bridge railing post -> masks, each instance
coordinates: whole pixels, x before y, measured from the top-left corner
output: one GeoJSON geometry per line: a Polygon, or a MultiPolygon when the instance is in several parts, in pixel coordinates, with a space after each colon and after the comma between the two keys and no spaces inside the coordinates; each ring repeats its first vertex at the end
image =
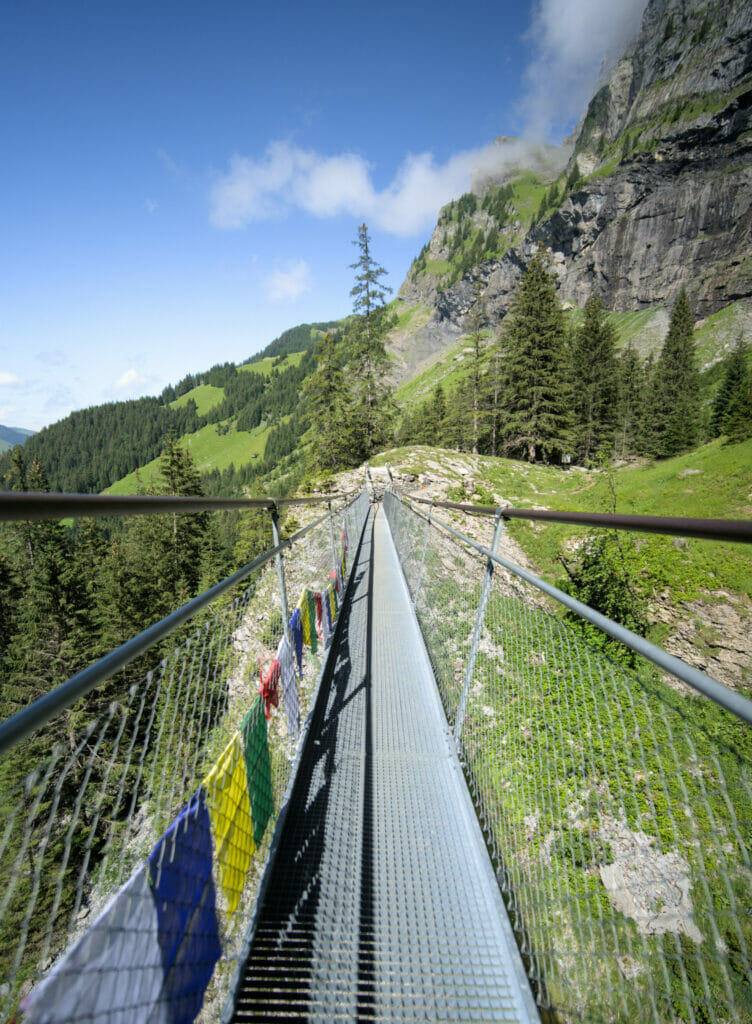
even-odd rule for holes
{"type": "MultiPolygon", "coordinates": [[[[275,557],[278,578],[284,634],[292,648],[292,636],[290,631],[289,620],[290,619],[287,595],[283,556],[282,551],[278,551],[275,557]]],[[[274,546],[278,547],[281,542],[280,538],[278,510],[275,506],[271,511],[273,542],[274,546]]]]}
{"type": "MultiPolygon", "coordinates": [[[[482,633],[494,569],[490,557],[487,561],[478,609],[464,676],[463,685],[454,726],[454,742],[459,753],[461,747],[461,738],[469,695],[470,688],[472,683],[479,645],[482,633]]],[[[493,538],[490,551],[496,554],[503,525],[502,511],[499,507],[496,512],[493,538]]]]}

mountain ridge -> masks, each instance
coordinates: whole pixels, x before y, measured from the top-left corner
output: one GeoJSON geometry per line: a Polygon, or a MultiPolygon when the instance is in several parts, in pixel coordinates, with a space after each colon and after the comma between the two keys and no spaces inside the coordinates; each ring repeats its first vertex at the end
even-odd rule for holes
{"type": "MultiPolygon", "coordinates": [[[[705,0],[649,0],[639,34],[587,106],[565,169],[552,181],[534,172],[506,184],[488,183],[444,207],[430,240],[412,266],[399,295],[406,307],[420,304],[431,312],[417,333],[416,344],[426,347],[425,336],[434,336],[434,352],[457,340],[473,300],[475,279],[481,279],[492,326],[502,321],[525,267],[540,243],[551,252],[562,300],[582,307],[591,295],[598,295],[608,310],[623,311],[655,306],[670,308],[683,287],[687,289],[697,319],[707,317],[734,301],[752,296],[752,5],[752,0],[726,6],[705,0]]],[[[399,360],[405,345],[396,347],[399,360]]]]}
{"type": "Polygon", "coordinates": [[[0,424],[0,453],[17,445],[23,445],[28,438],[34,435],[35,431],[24,428],[12,427],[6,425],[0,424]]]}

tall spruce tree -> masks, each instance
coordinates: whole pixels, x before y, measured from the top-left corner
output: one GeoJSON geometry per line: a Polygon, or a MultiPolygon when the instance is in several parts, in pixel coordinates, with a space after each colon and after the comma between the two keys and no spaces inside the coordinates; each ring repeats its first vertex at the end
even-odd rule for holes
{"type": "Polygon", "coordinates": [[[586,303],[583,322],[575,332],[572,343],[573,401],[575,440],[578,456],[585,463],[590,462],[602,447],[613,445],[617,413],[618,390],[615,333],[607,318],[599,297],[593,296],[586,303]]]}
{"type": "Polygon", "coordinates": [[[618,406],[616,440],[616,450],[622,458],[639,452],[640,427],[643,415],[643,404],[645,385],[645,369],[633,347],[629,344],[623,352],[617,362],[618,382],[618,406]]]}
{"type": "Polygon", "coordinates": [[[547,254],[541,245],[529,264],[504,323],[504,338],[506,352],[502,444],[507,454],[531,461],[540,460],[547,463],[558,460],[571,446],[570,391],[566,353],[566,328],[547,254]]]}
{"type": "Polygon", "coordinates": [[[682,290],[673,308],[669,329],[655,370],[650,414],[653,418],[653,453],[659,457],[669,457],[693,447],[698,438],[700,405],[699,386],[699,374],[696,363],[692,315],[686,291],[682,290]]]}
{"type": "Polygon", "coordinates": [[[734,440],[740,440],[752,434],[752,376],[749,369],[749,350],[741,335],[726,362],[726,371],[713,404],[711,423],[712,436],[725,434],[734,440]]]}
{"type": "Polygon", "coordinates": [[[313,431],[313,457],[317,468],[328,474],[351,463],[350,451],[347,441],[349,431],[346,421],[349,417],[345,401],[346,393],[343,370],[334,337],[330,332],[315,346],[316,370],[303,383],[303,394],[308,404],[313,431]]]}
{"type": "Polygon", "coordinates": [[[355,284],[351,290],[355,315],[350,328],[349,339],[354,358],[352,364],[354,396],[352,408],[351,449],[355,462],[369,458],[391,440],[392,390],[385,378],[389,360],[384,344],[384,337],[391,324],[385,304],[386,296],[392,290],[380,281],[388,272],[372,258],[370,239],[366,223],[359,225],[357,238],[354,244],[359,248],[359,258],[350,268],[356,270],[355,284]]]}

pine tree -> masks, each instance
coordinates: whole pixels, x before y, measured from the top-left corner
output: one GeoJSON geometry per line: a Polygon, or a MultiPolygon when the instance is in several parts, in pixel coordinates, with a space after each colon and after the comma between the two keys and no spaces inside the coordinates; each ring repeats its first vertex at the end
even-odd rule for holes
{"type": "Polygon", "coordinates": [[[654,452],[659,457],[669,457],[691,448],[696,442],[699,431],[699,375],[696,363],[692,315],[686,291],[682,290],[673,309],[669,329],[656,367],[651,414],[654,418],[654,452]]]}
{"type": "Polygon", "coordinates": [[[391,440],[392,390],[385,378],[389,360],[384,344],[384,337],[391,324],[385,304],[386,295],[392,290],[380,281],[387,271],[375,262],[371,254],[370,239],[366,224],[360,224],[355,244],[359,250],[359,260],[350,266],[357,271],[351,294],[356,316],[350,329],[350,341],[353,351],[354,399],[352,413],[351,448],[354,462],[369,458],[391,440]]]}
{"type": "Polygon", "coordinates": [[[556,461],[571,445],[570,396],[566,362],[566,328],[554,281],[549,270],[549,259],[541,246],[528,266],[504,324],[504,339],[506,354],[502,436],[503,449],[510,455],[533,461],[539,459],[545,462],[556,461]]]}
{"type": "Polygon", "coordinates": [[[600,298],[592,297],[586,303],[583,322],[575,332],[572,345],[573,403],[575,442],[580,459],[585,463],[589,462],[604,445],[612,446],[617,414],[617,367],[615,351],[615,333],[605,314],[600,298]]]}
{"type": "Polygon", "coordinates": [[[345,423],[346,414],[345,401],[346,390],[339,356],[333,335],[328,332],[315,348],[316,371],[304,381],[303,394],[307,401],[314,433],[313,454],[315,465],[326,473],[331,473],[350,463],[347,436],[349,432],[345,423]]]}
{"type": "Polygon", "coordinates": [[[645,369],[633,347],[629,344],[623,352],[617,363],[618,383],[618,410],[617,417],[616,450],[622,458],[639,451],[640,426],[643,414],[643,402],[645,386],[645,369]]]}
{"type": "Polygon", "coordinates": [[[446,401],[443,388],[440,381],[435,385],[429,409],[428,428],[430,432],[426,439],[426,443],[440,446],[443,442],[445,430],[446,406],[446,401]]]}
{"type": "Polygon", "coordinates": [[[713,404],[711,423],[712,436],[724,434],[735,440],[740,440],[752,434],[752,408],[750,408],[750,389],[752,382],[748,361],[748,347],[740,336],[732,352],[728,358],[725,374],[713,404]]]}

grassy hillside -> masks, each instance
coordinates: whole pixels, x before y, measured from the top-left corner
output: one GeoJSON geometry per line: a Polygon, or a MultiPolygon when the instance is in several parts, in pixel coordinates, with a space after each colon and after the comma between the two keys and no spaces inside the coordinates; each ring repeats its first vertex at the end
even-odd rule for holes
{"type": "Polygon", "coordinates": [[[243,364],[237,367],[239,371],[259,373],[268,378],[275,367],[280,371],[290,366],[295,366],[299,365],[304,355],[304,351],[300,351],[275,357],[270,356],[251,363],[243,364]]]}
{"type": "MultiPolygon", "coordinates": [[[[436,474],[446,479],[449,499],[504,504],[520,507],[599,512],[610,510],[610,487],[608,474],[574,467],[569,470],[427,448],[417,447],[386,452],[372,461],[375,466],[389,463],[400,472],[436,474]],[[469,470],[474,482],[475,498],[463,488],[469,470]]],[[[623,513],[750,519],[752,513],[750,470],[752,463],[752,440],[732,445],[716,440],[688,454],[656,463],[645,462],[620,466],[613,473],[617,511],[623,513]]],[[[745,545],[626,534],[630,555],[651,598],[668,589],[676,600],[691,600],[725,592],[752,599],[752,550],[745,545]]],[[[517,539],[539,572],[554,580],[562,577],[559,553],[570,549],[584,533],[581,528],[512,521],[506,529],[517,539]]]]}
{"type": "MultiPolygon", "coordinates": [[[[219,435],[216,424],[208,424],[195,433],[183,435],[180,439],[181,444],[189,449],[194,457],[197,469],[202,473],[214,469],[223,471],[232,464],[238,467],[254,460],[262,458],[270,428],[263,425],[249,432],[238,431],[231,428],[227,434],[219,435]]],[[[129,474],[106,489],[104,493],[115,494],[133,494],[154,484],[158,475],[159,458],[148,463],[139,470],[129,474]]]]}
{"type": "Polygon", "coordinates": [[[23,445],[28,437],[32,436],[34,432],[26,429],[8,427],[0,424],[0,453],[5,451],[17,445],[23,445]]]}
{"type": "MultiPolygon", "coordinates": [[[[748,337],[752,335],[752,300],[739,300],[701,322],[694,334],[699,366],[704,369],[713,366],[730,351],[740,334],[748,337]]],[[[403,380],[397,389],[396,398],[399,405],[408,408],[424,400],[436,384],[441,381],[448,390],[470,371],[470,358],[462,351],[470,345],[468,337],[462,337],[450,347],[436,354],[433,362],[414,377],[403,380]]],[[[652,353],[658,353],[668,330],[669,312],[660,306],[636,311],[608,312],[608,319],[615,329],[618,347],[622,349],[631,344],[643,359],[652,353]]],[[[582,320],[584,310],[575,307],[567,312],[570,322],[577,324],[582,320]]]]}
{"type": "Polygon", "coordinates": [[[221,402],[224,397],[225,392],[224,388],[204,384],[196,387],[185,393],[169,404],[173,408],[180,408],[185,406],[191,399],[196,403],[198,416],[203,416],[212,408],[221,402]]]}

